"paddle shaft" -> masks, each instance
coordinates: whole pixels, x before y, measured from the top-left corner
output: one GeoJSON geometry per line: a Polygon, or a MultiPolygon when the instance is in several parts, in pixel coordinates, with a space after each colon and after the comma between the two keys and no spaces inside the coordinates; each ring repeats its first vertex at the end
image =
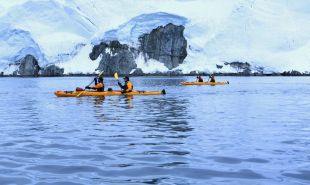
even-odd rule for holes
{"type": "MultiPolygon", "coordinates": [[[[81,92],[76,96],[78,97],[84,93],[86,91],[83,91],[81,92]]],[[[87,87],[91,85],[92,85],[92,84],[95,80],[94,78],[88,86],[87,84],[87,87]]],[[[98,76],[99,77],[103,74],[103,70],[98,76]]]]}

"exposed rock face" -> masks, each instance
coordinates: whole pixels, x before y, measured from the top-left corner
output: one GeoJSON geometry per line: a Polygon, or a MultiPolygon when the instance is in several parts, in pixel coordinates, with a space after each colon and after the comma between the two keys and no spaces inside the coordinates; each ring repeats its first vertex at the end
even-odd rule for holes
{"type": "Polygon", "coordinates": [[[108,75],[113,75],[116,71],[120,74],[128,74],[134,69],[137,67],[135,60],[138,54],[137,50],[135,48],[131,48],[127,45],[126,44],[122,44],[118,41],[112,41],[107,43],[103,42],[102,42],[98,45],[94,46],[92,51],[89,55],[90,59],[92,60],[96,60],[102,54],[102,58],[99,65],[98,70],[102,70],[108,75]]]}
{"type": "Polygon", "coordinates": [[[53,64],[54,65],[50,65],[41,70],[41,75],[44,76],[62,76],[64,73],[64,68],[61,68],[53,64]]]}
{"type": "Polygon", "coordinates": [[[185,29],[184,26],[177,26],[170,23],[165,26],[161,26],[153,30],[149,33],[143,35],[139,37],[140,46],[139,51],[140,51],[147,55],[147,57],[157,60],[163,63],[168,69],[172,69],[176,67],[183,62],[187,55],[187,51],[186,50],[187,46],[187,42],[183,34],[185,29]]]}
{"type": "Polygon", "coordinates": [[[223,67],[223,65],[220,65],[216,64],[217,69],[222,69],[223,67]]]}
{"type": "Polygon", "coordinates": [[[285,71],[282,73],[280,74],[283,76],[299,76],[303,75],[301,72],[294,70],[290,71],[285,71]]]}
{"type": "Polygon", "coordinates": [[[236,61],[229,63],[230,62],[225,62],[225,65],[229,65],[233,68],[236,69],[237,73],[244,75],[250,75],[251,73],[251,65],[247,62],[243,62],[236,61]]]}
{"type": "Polygon", "coordinates": [[[102,70],[108,75],[113,75],[116,71],[120,74],[128,74],[135,69],[137,69],[133,72],[137,75],[143,74],[143,70],[137,68],[135,60],[140,53],[144,56],[146,63],[149,58],[157,60],[165,65],[168,69],[172,69],[176,67],[183,62],[187,55],[187,42],[183,34],[185,29],[184,26],[177,26],[172,24],[168,24],[165,26],[161,26],[153,30],[149,33],[144,34],[139,37],[140,47],[138,48],[129,47],[128,45],[122,44],[118,41],[102,42],[99,44],[94,46],[92,51],[89,55],[91,60],[95,60],[101,55],[101,60],[99,65],[98,70],[102,70]]]}
{"type": "Polygon", "coordinates": [[[30,76],[37,77],[39,75],[40,67],[38,64],[38,62],[34,56],[30,55],[26,55],[25,57],[16,62],[17,63],[19,64],[18,74],[21,76],[30,76]]]}
{"type": "Polygon", "coordinates": [[[166,73],[170,76],[178,76],[183,75],[182,71],[180,70],[171,70],[173,71],[169,71],[166,73]]]}

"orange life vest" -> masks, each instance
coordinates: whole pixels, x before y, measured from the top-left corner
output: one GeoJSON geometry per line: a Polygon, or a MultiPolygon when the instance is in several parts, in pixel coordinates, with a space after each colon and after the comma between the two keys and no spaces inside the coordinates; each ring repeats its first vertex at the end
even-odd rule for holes
{"type": "Polygon", "coordinates": [[[126,92],[130,92],[133,91],[133,85],[131,81],[128,81],[126,85],[127,85],[127,87],[126,92]]]}
{"type": "Polygon", "coordinates": [[[104,91],[104,84],[102,83],[98,83],[98,84],[90,88],[97,90],[98,91],[104,91]]]}

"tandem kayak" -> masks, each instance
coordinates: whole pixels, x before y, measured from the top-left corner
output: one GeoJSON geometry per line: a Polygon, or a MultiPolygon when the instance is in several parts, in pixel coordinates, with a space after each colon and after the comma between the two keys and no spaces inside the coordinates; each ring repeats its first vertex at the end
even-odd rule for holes
{"type": "Polygon", "coordinates": [[[135,95],[162,95],[166,94],[165,90],[161,90],[163,91],[134,91],[126,93],[123,93],[119,91],[106,91],[102,92],[92,91],[56,91],[54,94],[58,97],[71,97],[90,96],[119,96],[124,95],[128,96],[135,95]]]}
{"type": "Polygon", "coordinates": [[[229,81],[225,82],[181,82],[181,85],[224,85],[229,84],[229,81]]]}

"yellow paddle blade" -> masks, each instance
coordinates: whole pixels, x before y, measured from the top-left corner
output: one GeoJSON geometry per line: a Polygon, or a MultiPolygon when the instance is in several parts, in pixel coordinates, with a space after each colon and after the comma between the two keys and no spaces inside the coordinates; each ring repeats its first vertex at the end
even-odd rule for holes
{"type": "Polygon", "coordinates": [[[117,81],[118,79],[118,73],[116,71],[114,74],[114,77],[117,81]]]}

